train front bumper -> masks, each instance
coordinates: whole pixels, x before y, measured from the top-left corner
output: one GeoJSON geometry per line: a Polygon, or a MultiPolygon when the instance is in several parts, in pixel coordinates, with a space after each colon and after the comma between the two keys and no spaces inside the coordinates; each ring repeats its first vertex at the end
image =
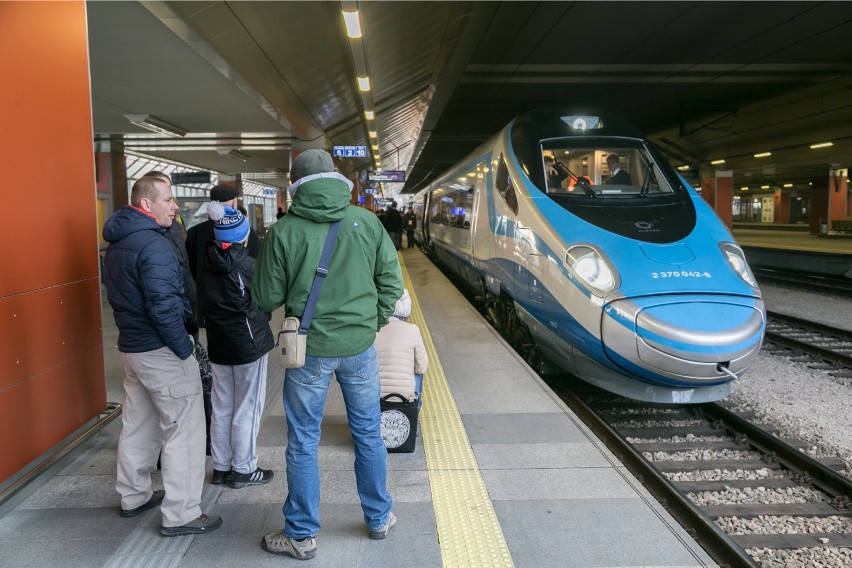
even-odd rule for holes
{"type": "Polygon", "coordinates": [[[693,386],[727,382],[744,372],[757,359],[765,326],[765,310],[762,300],[755,298],[719,295],[670,295],[616,300],[607,306],[603,315],[601,335],[606,355],[617,366],[652,383],[670,386],[693,386]]]}

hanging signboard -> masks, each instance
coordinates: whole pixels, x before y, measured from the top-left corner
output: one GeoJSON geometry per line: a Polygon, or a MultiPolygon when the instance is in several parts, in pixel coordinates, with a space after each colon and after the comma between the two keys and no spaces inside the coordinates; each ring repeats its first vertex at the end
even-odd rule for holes
{"type": "Polygon", "coordinates": [[[343,158],[363,158],[367,157],[367,146],[339,146],[335,145],[333,148],[333,156],[343,158]]]}
{"type": "Polygon", "coordinates": [[[202,184],[207,184],[211,183],[211,172],[207,171],[198,171],[194,172],[180,172],[171,174],[172,184],[175,185],[202,184]]]}
{"type": "Polygon", "coordinates": [[[405,182],[405,171],[392,171],[380,170],[378,171],[369,171],[368,177],[369,181],[384,182],[405,182]]]}

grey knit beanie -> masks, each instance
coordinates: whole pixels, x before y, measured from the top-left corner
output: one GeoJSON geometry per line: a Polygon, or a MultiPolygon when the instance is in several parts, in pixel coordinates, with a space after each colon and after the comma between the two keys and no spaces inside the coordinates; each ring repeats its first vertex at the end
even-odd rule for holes
{"type": "Polygon", "coordinates": [[[335,171],[333,160],[330,154],[324,150],[316,149],[309,149],[304,151],[294,160],[290,170],[290,182],[294,183],[300,179],[307,176],[322,173],[327,173],[335,171]]]}

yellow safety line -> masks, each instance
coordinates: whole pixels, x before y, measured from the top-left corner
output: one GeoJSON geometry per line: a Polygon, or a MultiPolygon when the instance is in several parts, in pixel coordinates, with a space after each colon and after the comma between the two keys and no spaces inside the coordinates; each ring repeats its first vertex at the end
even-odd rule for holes
{"type": "Polygon", "coordinates": [[[400,256],[404,281],[412,299],[412,312],[409,320],[420,327],[429,360],[428,370],[424,376],[424,392],[421,413],[422,435],[436,519],[439,542],[444,567],[514,567],[513,561],[466,433],[464,426],[424,319],[406,267],[400,256]]]}

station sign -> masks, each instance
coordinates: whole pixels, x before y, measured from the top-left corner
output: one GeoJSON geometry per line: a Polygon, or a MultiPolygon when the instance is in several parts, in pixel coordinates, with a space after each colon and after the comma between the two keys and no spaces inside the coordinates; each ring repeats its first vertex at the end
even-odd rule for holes
{"type": "Polygon", "coordinates": [[[377,194],[377,190],[373,188],[364,188],[363,193],[366,194],[377,194]]]}
{"type": "Polygon", "coordinates": [[[405,182],[405,171],[394,171],[380,170],[378,171],[369,171],[368,176],[369,181],[384,182],[405,182]]]}
{"type": "Polygon", "coordinates": [[[333,156],[343,158],[367,158],[367,146],[339,146],[335,145],[333,148],[333,156]]]}
{"type": "Polygon", "coordinates": [[[195,172],[180,172],[171,174],[172,184],[175,185],[204,184],[211,184],[211,172],[207,171],[197,171],[195,172]]]}
{"type": "Polygon", "coordinates": [[[265,195],[276,195],[277,191],[278,190],[272,189],[263,189],[262,192],[265,195]]]}

